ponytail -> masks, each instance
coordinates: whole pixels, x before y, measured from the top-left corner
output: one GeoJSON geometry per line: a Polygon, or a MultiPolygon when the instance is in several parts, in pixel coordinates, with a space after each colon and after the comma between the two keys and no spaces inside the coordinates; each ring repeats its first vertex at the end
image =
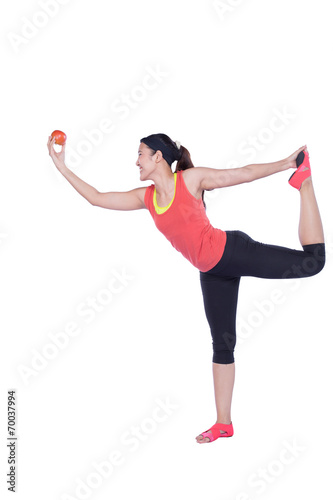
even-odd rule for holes
{"type": "Polygon", "coordinates": [[[181,156],[177,162],[175,172],[176,172],[190,168],[194,167],[191,158],[189,151],[183,146],[181,144],[180,148],[180,152],[181,156]]]}
{"type": "MultiPolygon", "coordinates": [[[[189,152],[185,147],[181,145],[180,148],[180,152],[181,156],[177,162],[175,172],[186,170],[190,168],[195,167],[192,162],[191,157],[189,152]]],[[[202,193],[202,200],[205,208],[206,210],[206,205],[204,199],[204,190],[202,193]]]]}

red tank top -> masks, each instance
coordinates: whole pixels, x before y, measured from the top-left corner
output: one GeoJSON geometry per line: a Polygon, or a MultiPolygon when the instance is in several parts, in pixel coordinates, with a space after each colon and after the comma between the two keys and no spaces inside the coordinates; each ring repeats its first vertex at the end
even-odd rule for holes
{"type": "Polygon", "coordinates": [[[177,176],[175,195],[172,204],[164,213],[158,214],[155,209],[153,199],[155,187],[154,183],[146,188],[144,200],[145,204],[153,218],[156,226],[179,252],[201,271],[205,272],[211,269],[218,263],[222,256],[226,241],[226,232],[213,227],[208,219],[202,199],[197,199],[191,194],[187,188],[181,171],[178,171],[177,176]]]}

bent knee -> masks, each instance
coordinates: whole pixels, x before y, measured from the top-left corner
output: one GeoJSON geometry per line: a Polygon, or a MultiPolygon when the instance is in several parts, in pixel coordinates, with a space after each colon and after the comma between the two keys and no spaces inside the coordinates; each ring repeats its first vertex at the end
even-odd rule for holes
{"type": "Polygon", "coordinates": [[[315,244],[303,245],[304,254],[301,265],[299,270],[296,274],[300,277],[308,277],[313,276],[319,273],[324,268],[326,259],[325,250],[325,243],[319,243],[315,244]]]}
{"type": "Polygon", "coordinates": [[[304,268],[309,274],[310,277],[316,275],[323,270],[326,262],[325,245],[324,243],[319,243],[321,244],[309,245],[306,248],[307,251],[311,250],[311,256],[307,257],[304,261],[304,268]]]}
{"type": "Polygon", "coordinates": [[[322,261],[318,262],[318,268],[316,273],[314,274],[317,274],[322,271],[325,266],[326,260],[325,256],[322,261]]]}

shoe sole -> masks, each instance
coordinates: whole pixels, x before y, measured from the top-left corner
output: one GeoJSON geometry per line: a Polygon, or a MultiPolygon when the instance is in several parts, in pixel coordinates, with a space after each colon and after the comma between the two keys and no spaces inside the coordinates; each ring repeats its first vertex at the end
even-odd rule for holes
{"type": "MultiPolygon", "coordinates": [[[[298,169],[298,167],[303,163],[305,156],[305,155],[303,151],[301,151],[298,155],[296,159],[296,164],[298,169]]],[[[296,174],[297,169],[296,170],[293,174],[292,174],[288,180],[288,182],[290,181],[292,177],[296,174]]]]}

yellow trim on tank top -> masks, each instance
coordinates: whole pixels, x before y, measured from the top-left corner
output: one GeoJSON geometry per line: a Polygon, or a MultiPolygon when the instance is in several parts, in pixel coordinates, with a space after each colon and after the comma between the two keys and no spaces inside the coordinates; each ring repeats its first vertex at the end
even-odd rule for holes
{"type": "Polygon", "coordinates": [[[172,199],[170,203],[165,207],[160,207],[157,205],[156,196],[156,188],[154,188],[153,198],[153,202],[155,210],[158,213],[156,214],[161,214],[165,212],[169,209],[173,202],[175,197],[176,187],[177,175],[175,171],[174,176],[174,194],[172,199]]]}

